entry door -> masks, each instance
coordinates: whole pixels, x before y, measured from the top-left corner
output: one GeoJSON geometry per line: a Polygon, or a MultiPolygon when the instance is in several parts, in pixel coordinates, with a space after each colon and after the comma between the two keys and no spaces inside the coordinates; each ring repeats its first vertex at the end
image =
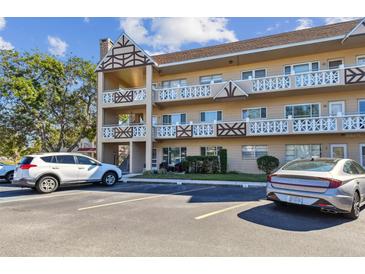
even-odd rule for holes
{"type": "Polygon", "coordinates": [[[331,154],[331,158],[347,158],[347,144],[331,144],[330,147],[331,154]]]}
{"type": "Polygon", "coordinates": [[[330,116],[336,116],[340,114],[340,113],[343,114],[345,113],[345,102],[343,101],[332,101],[334,102],[329,102],[329,112],[330,116]]]}

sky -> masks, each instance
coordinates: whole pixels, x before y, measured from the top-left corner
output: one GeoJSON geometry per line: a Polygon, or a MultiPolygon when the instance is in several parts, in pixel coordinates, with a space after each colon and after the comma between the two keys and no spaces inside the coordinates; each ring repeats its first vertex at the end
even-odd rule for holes
{"type": "Polygon", "coordinates": [[[99,62],[99,39],[108,37],[115,41],[124,31],[148,53],[152,55],[213,45],[241,40],[323,25],[356,19],[352,17],[306,18],[281,18],[277,17],[271,18],[218,18],[214,17],[204,18],[193,17],[189,18],[78,18],[8,18],[0,17],[0,49],[13,49],[19,51],[27,51],[36,50],[53,55],[62,60],[70,56],[79,56],[95,63],[99,62]]]}

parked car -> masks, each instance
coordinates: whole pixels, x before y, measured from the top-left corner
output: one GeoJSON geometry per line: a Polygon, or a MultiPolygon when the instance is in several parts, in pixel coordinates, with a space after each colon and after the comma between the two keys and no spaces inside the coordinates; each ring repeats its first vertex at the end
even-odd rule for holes
{"type": "Polygon", "coordinates": [[[15,165],[8,165],[0,162],[0,179],[4,179],[8,182],[9,182],[10,184],[13,179],[14,171],[16,167],[15,165]]]}
{"type": "Polygon", "coordinates": [[[94,159],[81,154],[73,153],[45,153],[25,156],[16,167],[14,174],[13,184],[24,187],[29,187],[35,189],[41,193],[50,193],[57,190],[61,185],[85,182],[101,183],[107,186],[113,186],[122,176],[122,172],[117,166],[100,162],[94,159]]]}
{"type": "Polygon", "coordinates": [[[360,212],[360,207],[365,203],[365,171],[362,166],[353,160],[347,159],[314,158],[306,160],[296,160],[288,163],[268,177],[267,192],[267,199],[273,201],[280,206],[289,203],[317,207],[326,212],[335,213],[344,213],[352,219],[358,219],[360,212]]]}

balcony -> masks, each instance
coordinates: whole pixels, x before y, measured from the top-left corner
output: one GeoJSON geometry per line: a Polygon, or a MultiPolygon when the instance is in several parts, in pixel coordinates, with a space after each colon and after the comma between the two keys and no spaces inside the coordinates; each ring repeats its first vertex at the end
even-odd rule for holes
{"type": "Polygon", "coordinates": [[[116,125],[109,125],[111,126],[106,126],[102,127],[102,136],[104,140],[123,139],[142,138],[146,137],[146,126],[144,125],[122,125],[124,126],[116,125]]]}
{"type": "Polygon", "coordinates": [[[145,88],[139,89],[120,89],[122,88],[115,90],[108,90],[104,92],[103,91],[102,103],[105,105],[123,104],[128,103],[145,103],[146,97],[146,90],[145,88]]]}
{"type": "Polygon", "coordinates": [[[212,85],[193,85],[191,86],[172,88],[154,89],[155,95],[155,101],[158,102],[171,101],[180,100],[199,99],[210,98],[212,95],[212,85]]]}

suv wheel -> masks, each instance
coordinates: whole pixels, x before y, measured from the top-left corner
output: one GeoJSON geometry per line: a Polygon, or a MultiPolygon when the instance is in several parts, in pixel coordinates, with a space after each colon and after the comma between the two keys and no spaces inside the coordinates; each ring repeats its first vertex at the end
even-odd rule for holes
{"type": "Polygon", "coordinates": [[[353,220],[357,219],[359,217],[360,213],[360,197],[358,193],[359,192],[355,192],[352,206],[351,211],[350,213],[346,214],[347,217],[353,220]]]}
{"type": "Polygon", "coordinates": [[[117,181],[118,180],[117,175],[115,172],[106,172],[103,177],[102,179],[102,183],[107,186],[113,186],[117,181]]]}
{"type": "Polygon", "coordinates": [[[42,178],[36,183],[36,190],[40,193],[49,193],[53,192],[58,188],[59,184],[58,180],[55,177],[51,176],[46,176],[42,178]]]}
{"type": "Polygon", "coordinates": [[[12,183],[14,175],[14,172],[12,171],[8,173],[7,174],[5,177],[5,178],[8,183],[12,183]]]}

